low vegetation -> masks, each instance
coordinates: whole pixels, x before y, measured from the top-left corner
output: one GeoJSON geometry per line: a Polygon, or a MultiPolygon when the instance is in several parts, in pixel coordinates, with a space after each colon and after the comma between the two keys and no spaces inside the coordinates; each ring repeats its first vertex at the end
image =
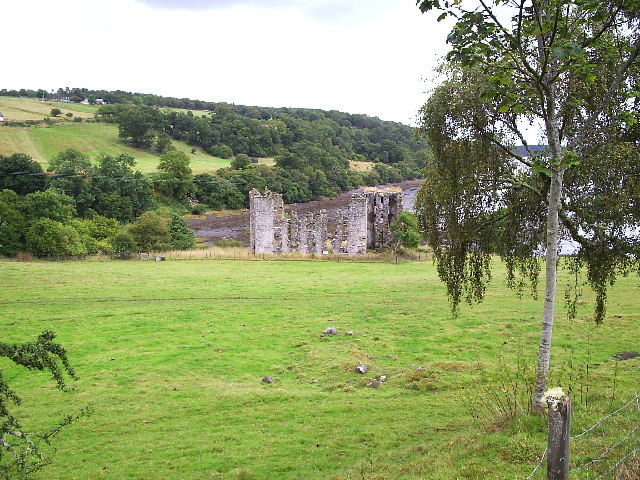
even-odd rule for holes
{"type": "MultiPolygon", "coordinates": [[[[0,262],[0,326],[6,343],[36,338],[43,330],[54,330],[79,378],[68,385],[74,389],[59,393],[46,374],[28,373],[3,362],[0,368],[24,403],[11,409],[30,430],[45,431],[60,417],[89,406],[92,414],[65,428],[56,439],[52,463],[35,478],[75,479],[201,478],[248,479],[297,478],[320,479],[523,479],[534,467],[546,443],[545,418],[528,415],[527,384],[520,379],[533,379],[539,336],[539,302],[526,297],[518,300],[505,285],[505,269],[498,263],[485,302],[471,309],[463,306],[455,319],[432,262],[383,263],[238,260],[38,262],[0,262]],[[382,375],[388,376],[376,389],[367,386],[382,375]],[[322,335],[327,326],[336,326],[338,335],[322,335]],[[354,372],[359,363],[369,366],[365,375],[354,372]],[[277,379],[272,385],[260,382],[266,375],[277,379]]],[[[560,385],[574,398],[574,431],[578,433],[637,394],[639,358],[617,362],[613,354],[637,350],[638,278],[620,278],[610,293],[609,316],[599,327],[591,318],[593,298],[585,294],[574,320],[557,317],[550,385],[560,385]]],[[[569,283],[569,274],[562,270],[561,282],[569,283]]]]}

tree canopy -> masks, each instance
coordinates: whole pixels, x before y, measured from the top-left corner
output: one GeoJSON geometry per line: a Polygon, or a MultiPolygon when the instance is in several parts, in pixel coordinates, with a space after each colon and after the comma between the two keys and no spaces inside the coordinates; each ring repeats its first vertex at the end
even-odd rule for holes
{"type": "Polygon", "coordinates": [[[489,253],[501,253],[509,270],[509,284],[522,290],[528,280],[535,292],[541,254],[545,255],[545,296],[535,400],[536,405],[546,385],[554,312],[558,252],[561,242],[571,242],[576,252],[568,263],[576,274],[585,265],[588,283],[596,290],[595,322],[603,321],[607,288],[617,276],[637,267],[640,251],[638,193],[638,104],[637,97],[640,4],[634,0],[603,2],[595,0],[480,0],[473,2],[426,0],[417,2],[423,12],[440,10],[439,19],[453,17],[455,24],[447,40],[452,47],[440,72],[444,78],[422,110],[420,126],[435,154],[426,167],[426,179],[417,203],[422,224],[437,255],[439,276],[445,281],[455,310],[461,300],[482,300],[489,277],[489,253]],[[527,131],[538,129],[543,151],[529,147],[527,131]],[[524,144],[525,156],[514,146],[524,144]]]}

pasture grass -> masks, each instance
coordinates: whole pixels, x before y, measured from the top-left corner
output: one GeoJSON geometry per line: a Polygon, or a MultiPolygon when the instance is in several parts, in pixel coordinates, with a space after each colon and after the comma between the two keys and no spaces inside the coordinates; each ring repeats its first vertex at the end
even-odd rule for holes
{"type": "MultiPolygon", "coordinates": [[[[485,302],[472,308],[463,305],[459,317],[451,317],[444,289],[431,262],[384,263],[257,259],[242,260],[82,261],[60,263],[0,261],[0,326],[5,343],[31,340],[44,330],[55,330],[80,378],[69,392],[58,392],[46,374],[28,372],[2,360],[0,368],[24,402],[14,410],[33,431],[51,425],[66,413],[90,405],[94,413],[64,430],[55,440],[57,448],[52,464],[38,474],[37,478],[182,479],[486,479],[523,478],[531,471],[546,443],[545,419],[526,414],[526,401],[513,418],[481,414],[479,406],[485,391],[502,392],[505,375],[520,368],[527,374],[536,363],[542,300],[519,299],[504,286],[504,268],[498,264],[485,302]],[[381,374],[389,379],[374,390],[366,385],[381,374]],[[327,326],[337,326],[337,336],[322,336],[327,326]],[[354,372],[360,362],[370,367],[364,376],[354,372]],[[267,374],[278,379],[273,385],[260,382],[267,374]]],[[[591,293],[579,304],[577,320],[567,321],[560,305],[554,333],[552,385],[560,383],[574,397],[574,421],[577,432],[637,393],[640,359],[614,363],[613,353],[638,350],[639,284],[636,275],[618,281],[610,293],[609,316],[603,325],[595,326],[591,319],[591,293]],[[588,383],[589,402],[579,400],[588,383]],[[589,362],[589,380],[579,374],[589,362]]]]}
{"type": "Polygon", "coordinates": [[[372,171],[375,164],[374,162],[370,162],[362,161],[351,160],[350,163],[350,168],[355,171],[358,172],[367,172],[372,171]]]}
{"type": "Polygon", "coordinates": [[[46,117],[51,117],[51,110],[58,107],[62,113],[58,118],[65,119],[65,113],[73,113],[73,117],[92,118],[97,111],[98,107],[94,106],[72,103],[67,103],[47,100],[43,101],[31,98],[6,97],[0,96],[0,112],[3,113],[5,122],[14,121],[22,122],[30,120],[42,120],[46,117]]]}
{"type": "MultiPolygon", "coordinates": [[[[52,158],[62,151],[71,148],[81,151],[93,161],[99,154],[112,155],[126,154],[135,158],[136,162],[135,168],[143,173],[155,172],[159,161],[159,154],[134,148],[118,137],[117,125],[99,122],[83,122],[77,123],[66,120],[64,114],[51,125],[42,125],[31,127],[10,127],[6,125],[0,125],[0,155],[8,156],[17,153],[25,154],[42,164],[45,169],[52,158]]],[[[30,120],[42,120],[43,115],[48,116],[52,106],[56,106],[65,112],[74,110],[76,116],[93,117],[93,112],[97,107],[88,105],[53,102],[42,102],[31,99],[16,99],[9,97],[0,97],[0,109],[5,115],[6,120],[14,119],[19,121],[30,120]]],[[[184,142],[172,140],[172,144],[176,150],[184,152],[190,159],[193,173],[215,173],[218,169],[230,166],[230,160],[211,156],[199,148],[193,148],[184,142]]]]}

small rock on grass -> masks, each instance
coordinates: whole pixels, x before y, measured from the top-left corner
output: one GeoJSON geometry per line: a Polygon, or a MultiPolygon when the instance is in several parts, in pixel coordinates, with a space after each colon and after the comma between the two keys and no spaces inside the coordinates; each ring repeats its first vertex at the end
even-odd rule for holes
{"type": "Polygon", "coordinates": [[[263,384],[264,383],[268,383],[268,384],[277,382],[275,381],[277,380],[273,377],[271,376],[267,376],[262,379],[263,384]]]}
{"type": "Polygon", "coordinates": [[[368,369],[369,368],[365,365],[361,365],[363,364],[359,365],[355,369],[357,373],[364,374],[368,369]]]}
{"type": "Polygon", "coordinates": [[[323,333],[325,335],[337,335],[337,328],[332,326],[326,327],[323,333]]]}

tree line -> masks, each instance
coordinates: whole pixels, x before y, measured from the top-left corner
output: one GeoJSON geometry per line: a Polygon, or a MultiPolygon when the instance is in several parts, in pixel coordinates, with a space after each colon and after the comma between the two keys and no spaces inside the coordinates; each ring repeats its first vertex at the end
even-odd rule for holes
{"type": "MultiPolygon", "coordinates": [[[[179,214],[248,207],[248,192],[255,187],[282,193],[288,202],[305,201],[360,185],[365,177],[348,169],[348,164],[339,164],[332,169],[332,159],[320,149],[309,146],[307,164],[293,154],[276,157],[276,166],[253,164],[247,154],[238,154],[232,159],[230,167],[221,169],[215,174],[204,173],[193,175],[188,154],[174,150],[161,154],[156,172],[146,175],[136,171],[134,158],[128,155],[98,155],[93,161],[76,149],[66,149],[51,159],[47,173],[32,157],[19,153],[0,157],[0,255],[11,256],[27,251],[38,257],[61,257],[103,253],[125,258],[132,252],[192,248],[194,244],[193,234],[179,214]],[[164,211],[164,216],[157,215],[154,211],[164,211]]],[[[388,167],[383,167],[382,173],[390,171],[388,167]]]]}
{"type": "MultiPolygon", "coordinates": [[[[285,202],[300,202],[338,193],[359,186],[396,182],[419,177],[429,155],[426,143],[413,139],[410,127],[361,116],[303,109],[295,110],[219,105],[206,115],[198,116],[189,111],[185,112],[167,110],[129,103],[101,106],[96,116],[99,121],[112,122],[118,125],[119,136],[136,147],[163,153],[171,149],[171,139],[183,141],[216,157],[228,159],[240,155],[252,158],[274,157],[278,170],[265,176],[277,176],[273,190],[284,194],[285,202]],[[351,160],[374,162],[374,167],[370,172],[360,173],[350,170],[351,160]]],[[[228,178],[229,174],[221,173],[221,178],[228,178]]]]}
{"type": "Polygon", "coordinates": [[[127,155],[100,155],[94,163],[78,150],[67,149],[50,161],[49,172],[44,172],[40,164],[26,155],[18,153],[7,157],[0,156],[0,256],[14,256],[23,251],[41,258],[61,258],[101,253],[110,254],[117,258],[128,258],[133,252],[191,248],[195,245],[193,233],[175,210],[166,209],[163,216],[152,210],[162,205],[160,193],[177,182],[177,173],[170,159],[160,164],[167,170],[160,170],[154,178],[149,178],[134,170],[135,160],[127,155]]]}

